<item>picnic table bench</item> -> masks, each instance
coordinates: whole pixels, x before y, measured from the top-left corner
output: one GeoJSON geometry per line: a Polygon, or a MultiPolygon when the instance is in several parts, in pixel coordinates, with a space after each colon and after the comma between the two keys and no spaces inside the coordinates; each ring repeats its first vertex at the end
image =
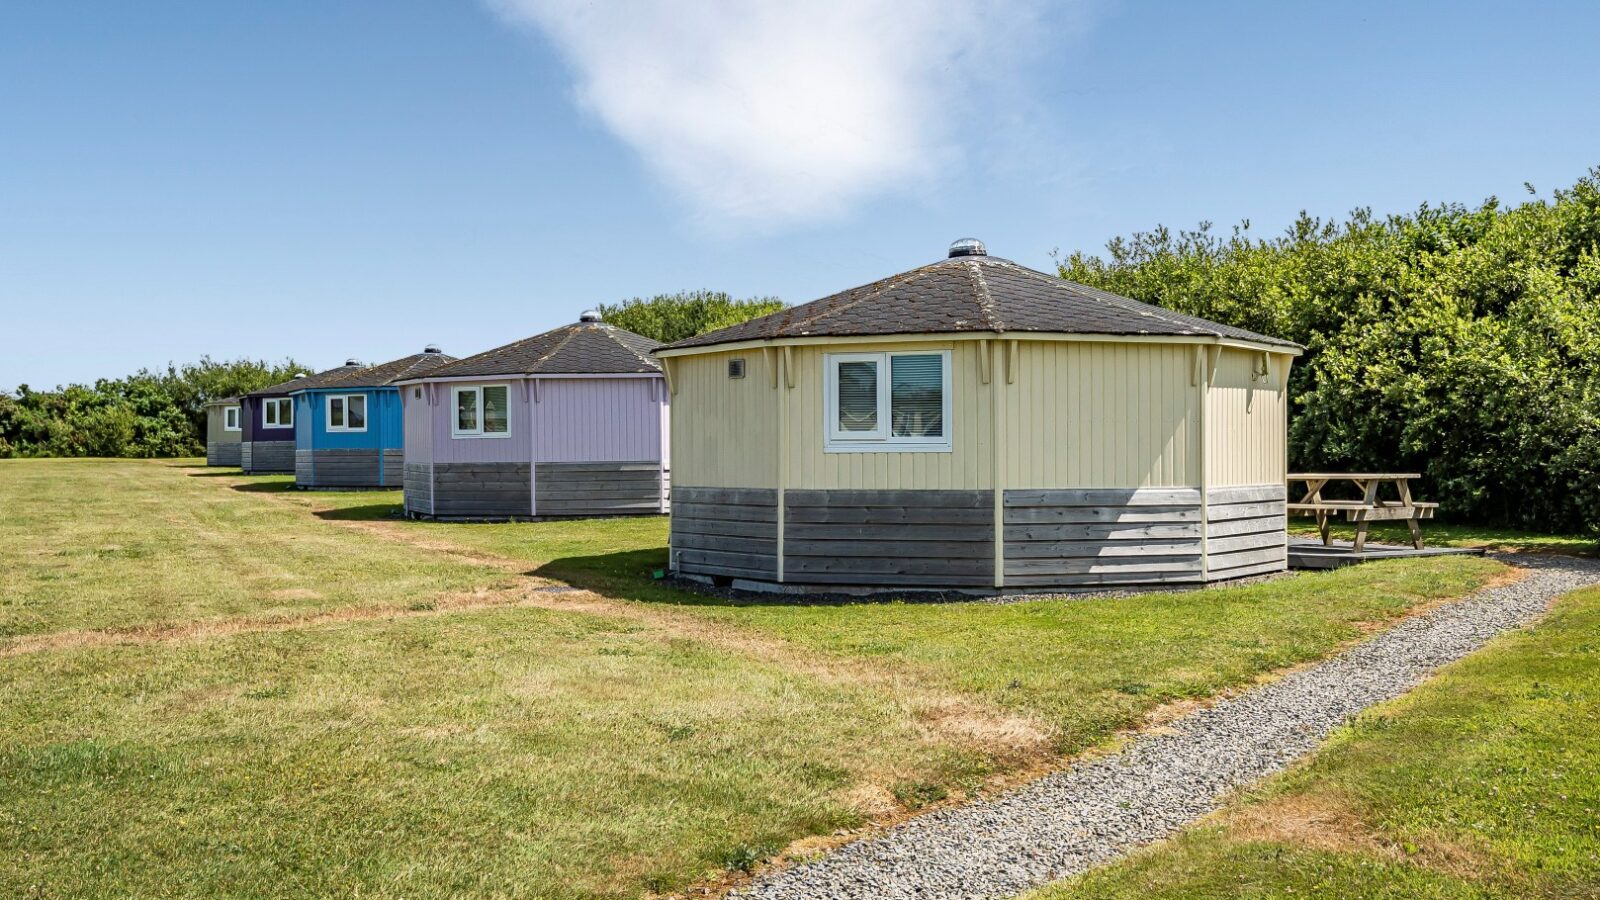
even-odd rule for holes
{"type": "Polygon", "coordinates": [[[1357,527],[1353,549],[1358,553],[1364,549],[1369,523],[1373,521],[1406,521],[1411,534],[1413,547],[1419,550],[1424,549],[1419,520],[1433,518],[1439,504],[1414,501],[1409,482],[1421,477],[1414,473],[1296,473],[1287,476],[1289,483],[1302,482],[1307,486],[1301,501],[1287,503],[1288,514],[1315,517],[1324,547],[1331,544],[1329,528],[1331,521],[1342,514],[1357,527]],[[1331,482],[1352,482],[1362,496],[1360,500],[1335,500],[1322,498],[1322,491],[1331,482]],[[1379,497],[1379,488],[1385,484],[1394,484],[1397,500],[1388,500],[1379,497]]]}

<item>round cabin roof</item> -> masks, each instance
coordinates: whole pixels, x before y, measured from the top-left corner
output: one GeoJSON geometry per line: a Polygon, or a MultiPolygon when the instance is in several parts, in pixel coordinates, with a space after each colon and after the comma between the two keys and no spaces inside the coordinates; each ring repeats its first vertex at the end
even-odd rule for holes
{"type": "Polygon", "coordinates": [[[1298,351],[1295,343],[1172,311],[1031,269],[1005,259],[988,255],[982,241],[967,237],[954,243],[946,259],[746,322],[667,345],[663,350],[682,350],[755,340],[915,334],[1033,332],[1119,336],[1205,337],[1234,340],[1298,351]]]}
{"type": "Polygon", "coordinates": [[[409,375],[409,380],[440,378],[509,376],[552,374],[606,374],[611,375],[660,374],[660,364],[650,353],[661,346],[659,342],[603,322],[597,313],[586,311],[580,321],[468,357],[432,370],[423,375],[409,375]]]}

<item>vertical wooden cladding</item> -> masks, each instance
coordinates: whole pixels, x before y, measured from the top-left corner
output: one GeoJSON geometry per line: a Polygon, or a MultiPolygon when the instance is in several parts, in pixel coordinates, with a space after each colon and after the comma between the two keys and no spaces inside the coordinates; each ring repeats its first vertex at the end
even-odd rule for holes
{"type": "Polygon", "coordinates": [[[1284,570],[1287,566],[1286,487],[1283,483],[1213,488],[1208,490],[1207,557],[1210,580],[1229,579],[1284,570]]]}
{"type": "Polygon", "coordinates": [[[425,465],[433,461],[433,419],[434,411],[429,402],[429,390],[439,390],[439,385],[407,385],[402,387],[403,428],[404,432],[403,449],[406,465],[425,465]]]}
{"type": "Polygon", "coordinates": [[[1207,449],[1208,485],[1217,486],[1284,484],[1287,474],[1287,391],[1280,390],[1285,374],[1282,356],[1271,357],[1267,376],[1257,374],[1263,358],[1262,353],[1226,348],[1221,351],[1208,396],[1207,449]]]}
{"type": "Polygon", "coordinates": [[[663,452],[662,421],[658,410],[665,387],[659,379],[552,379],[539,382],[533,410],[534,459],[540,462],[570,462],[659,460],[663,452]]]}
{"type": "MultiPolygon", "coordinates": [[[[778,448],[778,390],[770,386],[776,357],[757,349],[689,356],[671,360],[676,392],[671,401],[671,434],[673,442],[673,480],[679,485],[712,488],[775,488],[777,484],[778,448]],[[745,378],[728,378],[727,362],[736,356],[746,360],[745,378]]],[[[794,394],[807,389],[797,383],[794,394]]],[[[820,394],[820,379],[815,389],[820,394]]]]}
{"type": "Polygon", "coordinates": [[[682,573],[772,581],[777,579],[777,491],[773,489],[738,488],[682,487],[674,491],[670,533],[672,567],[682,573]]]}
{"type": "Polygon", "coordinates": [[[786,490],[784,508],[784,581],[805,584],[924,586],[991,586],[994,572],[994,494],[988,490],[847,490],[786,490]]]}
{"type": "Polygon", "coordinates": [[[1192,488],[1100,489],[1010,489],[1004,492],[1004,570],[1006,586],[1081,586],[1202,581],[1200,492],[1192,488]]]}
{"type": "MultiPolygon", "coordinates": [[[[990,386],[981,382],[979,348],[977,341],[945,341],[849,344],[832,347],[803,346],[794,348],[794,388],[789,395],[789,464],[785,485],[792,487],[857,490],[959,490],[993,488],[992,433],[990,386]],[[825,453],[824,366],[827,352],[874,352],[887,351],[951,350],[952,381],[951,452],[883,452],[825,453]]],[[[767,453],[776,460],[775,449],[767,453]]]]}
{"type": "Polygon", "coordinates": [[[1149,343],[1019,341],[1016,383],[1004,385],[1003,479],[1007,488],[1147,487],[1198,485],[1199,407],[1190,376],[1194,359],[1192,346],[1149,343]]]}

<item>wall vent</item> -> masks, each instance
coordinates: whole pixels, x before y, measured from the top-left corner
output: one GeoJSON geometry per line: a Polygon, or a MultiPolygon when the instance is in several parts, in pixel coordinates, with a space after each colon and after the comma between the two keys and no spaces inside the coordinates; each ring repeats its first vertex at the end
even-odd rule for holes
{"type": "Polygon", "coordinates": [[[728,376],[730,379],[745,378],[745,366],[746,360],[743,358],[733,358],[728,361],[728,376]]]}

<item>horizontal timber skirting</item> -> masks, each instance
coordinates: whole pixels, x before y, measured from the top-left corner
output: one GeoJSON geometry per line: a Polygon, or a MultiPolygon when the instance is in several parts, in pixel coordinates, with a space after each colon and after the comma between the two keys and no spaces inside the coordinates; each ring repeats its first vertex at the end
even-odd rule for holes
{"type": "Polygon", "coordinates": [[[439,463],[431,464],[431,484],[426,486],[431,498],[431,509],[425,512],[411,506],[413,494],[409,489],[406,495],[407,511],[442,518],[484,519],[526,517],[532,515],[531,500],[530,464],[525,462],[499,462],[439,463]]]}
{"type": "Polygon", "coordinates": [[[240,465],[244,472],[252,474],[263,473],[293,473],[295,469],[295,446],[293,441],[254,441],[241,443],[241,458],[240,465]]]}
{"type": "MultiPolygon", "coordinates": [[[[788,490],[783,495],[782,547],[784,582],[802,589],[993,589],[995,527],[1002,529],[1004,587],[1021,589],[1105,587],[1203,583],[1285,570],[1287,564],[1283,486],[1213,488],[1205,496],[1196,488],[1007,489],[1000,497],[1001,522],[995,522],[995,496],[988,490],[788,490]]],[[[779,537],[775,489],[677,487],[671,525],[674,567],[678,572],[769,582],[775,579],[779,537]]]]}
{"type": "Polygon", "coordinates": [[[993,586],[994,577],[994,494],[988,490],[790,490],[785,492],[784,565],[785,581],[811,584],[993,586]]]}
{"type": "Polygon", "coordinates": [[[385,451],[374,449],[343,449],[297,450],[295,469],[297,488],[374,488],[382,486],[380,462],[385,451]]]}
{"type": "Polygon", "coordinates": [[[671,564],[675,571],[688,574],[773,581],[777,579],[777,491],[772,489],[732,489],[678,486],[674,488],[670,532],[671,564]]]}
{"type": "Polygon", "coordinates": [[[1202,532],[1201,493],[1194,488],[1150,488],[1132,489],[1090,488],[1004,491],[1004,570],[1006,586],[1032,587],[1047,586],[1080,587],[1151,583],[1197,583],[1203,581],[1201,545],[1202,532]]]}
{"type": "Polygon", "coordinates": [[[240,465],[241,455],[241,441],[209,441],[207,445],[207,452],[206,457],[208,466],[225,466],[232,467],[240,465]]]}
{"type": "Polygon", "coordinates": [[[409,463],[404,465],[403,474],[403,502],[406,513],[414,515],[433,516],[433,511],[430,470],[431,464],[409,463]]]}
{"type": "Polygon", "coordinates": [[[621,462],[537,463],[534,472],[535,510],[540,517],[554,516],[654,515],[663,512],[662,470],[656,461],[619,461],[621,462]]]}
{"type": "Polygon", "coordinates": [[[1286,487],[1282,484],[1213,487],[1207,491],[1208,508],[1207,555],[1208,580],[1215,581],[1286,570],[1287,566],[1286,487]]]}

